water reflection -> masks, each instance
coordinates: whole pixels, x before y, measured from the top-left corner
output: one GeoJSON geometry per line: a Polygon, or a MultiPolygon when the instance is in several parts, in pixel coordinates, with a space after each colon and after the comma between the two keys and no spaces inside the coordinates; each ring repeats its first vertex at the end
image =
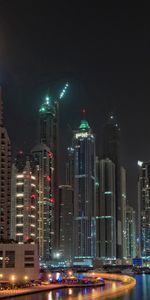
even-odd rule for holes
{"type": "Polygon", "coordinates": [[[137,283],[134,289],[132,290],[127,294],[121,297],[117,298],[117,300],[150,300],[150,275],[136,275],[135,278],[137,283]]]}

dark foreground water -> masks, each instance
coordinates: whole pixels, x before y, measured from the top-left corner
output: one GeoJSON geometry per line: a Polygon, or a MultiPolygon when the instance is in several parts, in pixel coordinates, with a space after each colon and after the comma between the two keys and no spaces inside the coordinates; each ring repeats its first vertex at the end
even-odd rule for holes
{"type": "MultiPolygon", "coordinates": [[[[101,287],[93,288],[88,287],[84,288],[75,288],[61,289],[49,292],[38,293],[30,295],[10,298],[12,300],[92,300],[97,299],[95,300],[101,299],[101,292],[104,287],[99,288],[101,287]]],[[[150,300],[150,275],[139,275],[135,277],[137,282],[135,288],[128,293],[123,296],[121,296],[114,299],[121,300],[150,300]]],[[[105,289],[110,289],[110,284],[106,285],[105,289]]],[[[117,285],[115,282],[113,288],[117,285]]]]}

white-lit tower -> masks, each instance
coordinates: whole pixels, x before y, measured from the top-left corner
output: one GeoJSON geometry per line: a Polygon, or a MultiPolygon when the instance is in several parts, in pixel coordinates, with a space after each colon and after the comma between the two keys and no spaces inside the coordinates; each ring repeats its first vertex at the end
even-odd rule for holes
{"type": "Polygon", "coordinates": [[[74,234],[74,257],[79,259],[86,258],[94,258],[96,254],[96,237],[95,214],[95,183],[96,179],[95,150],[95,137],[87,121],[86,120],[82,120],[79,127],[77,131],[74,132],[73,140],[74,156],[74,234]]]}
{"type": "Polygon", "coordinates": [[[139,255],[141,255],[144,260],[149,260],[150,254],[150,162],[139,162],[139,168],[138,189],[138,230],[139,250],[139,255]]]}
{"type": "Polygon", "coordinates": [[[20,152],[12,166],[11,190],[11,238],[19,242],[19,243],[23,243],[28,241],[35,242],[37,237],[37,210],[38,196],[37,192],[36,179],[33,168],[32,167],[29,158],[24,160],[22,156],[24,154],[20,152]]]}
{"type": "Polygon", "coordinates": [[[54,241],[54,207],[55,201],[53,187],[53,170],[54,172],[53,163],[53,154],[48,147],[44,144],[39,144],[32,149],[32,153],[36,170],[37,186],[38,199],[37,218],[38,222],[37,229],[37,238],[39,245],[39,254],[41,259],[45,261],[49,261],[52,256],[52,252],[54,241]]]}

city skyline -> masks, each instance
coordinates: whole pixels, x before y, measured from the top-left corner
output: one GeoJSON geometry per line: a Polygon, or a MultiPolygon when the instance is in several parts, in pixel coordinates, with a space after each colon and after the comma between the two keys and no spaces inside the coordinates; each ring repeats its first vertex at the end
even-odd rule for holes
{"type": "MultiPolygon", "coordinates": [[[[148,34],[150,29],[147,12],[141,7],[136,6],[132,7],[119,2],[108,5],[101,3],[100,9],[96,6],[73,5],[66,3],[59,5],[45,1],[42,7],[36,2],[35,6],[22,1],[22,5],[16,0],[12,4],[7,1],[1,1],[0,10],[1,25],[0,30],[1,43],[0,48],[0,82],[6,85],[6,99],[7,103],[5,113],[7,120],[9,134],[14,146],[22,147],[24,140],[22,136],[26,136],[28,131],[36,135],[35,129],[36,118],[35,114],[48,88],[56,90],[67,80],[71,83],[71,92],[62,104],[61,113],[63,117],[62,127],[65,133],[67,129],[66,118],[72,129],[76,127],[80,118],[75,122],[76,117],[84,106],[87,111],[87,118],[92,125],[93,129],[96,134],[99,146],[101,143],[101,129],[104,123],[104,118],[108,111],[113,111],[117,117],[117,121],[121,129],[122,140],[123,160],[129,174],[129,198],[136,206],[136,191],[135,187],[138,170],[136,163],[138,159],[145,161],[149,160],[150,144],[146,145],[149,135],[146,129],[150,126],[149,115],[150,106],[149,101],[150,96],[149,81],[149,45],[148,34]],[[18,125],[22,126],[22,122],[27,125],[22,127],[22,133],[16,133],[18,125]],[[13,127],[10,119],[10,115],[13,122],[13,127]]],[[[26,138],[25,144],[31,144],[31,138],[26,138]]]]}
{"type": "MultiPolygon", "coordinates": [[[[129,167],[127,162],[123,164],[123,154],[122,149],[123,145],[122,136],[122,132],[120,124],[118,124],[118,120],[113,112],[108,111],[105,117],[105,123],[102,124],[100,129],[101,135],[100,134],[101,146],[99,146],[99,140],[96,133],[96,154],[103,158],[103,134],[104,126],[106,126],[109,119],[112,115],[114,124],[116,122],[117,126],[120,131],[120,160],[122,163],[122,165],[127,167],[127,175],[128,179],[127,184],[127,203],[133,206],[137,212],[137,200],[138,196],[137,191],[137,180],[139,172],[139,168],[137,164],[138,160],[134,160],[134,165],[136,172],[136,177],[133,179],[134,185],[133,191],[131,191],[131,184],[129,183],[129,179],[131,176],[131,165],[129,167]],[[134,202],[131,196],[132,192],[135,197],[134,202]]],[[[31,152],[31,148],[36,144],[36,140],[38,144],[38,123],[39,109],[41,106],[43,101],[45,101],[47,95],[51,95],[45,92],[40,102],[36,113],[35,111],[36,120],[33,121],[36,128],[34,129],[35,133],[35,137],[31,139],[31,133],[26,135],[23,140],[30,139],[29,143],[24,142],[22,145],[17,144],[14,145],[13,139],[11,136],[12,152],[12,161],[19,151],[23,151],[26,155],[31,152]]],[[[66,133],[60,125],[60,136],[61,146],[59,150],[59,154],[62,151],[64,158],[67,156],[67,148],[71,143],[71,136],[73,132],[73,129],[77,128],[77,124],[81,119],[84,119],[84,115],[86,115],[86,119],[89,120],[87,111],[88,110],[84,109],[84,114],[81,106],[79,110],[75,120],[71,121],[76,125],[72,126],[67,124],[66,129],[67,127],[66,133]],[[63,141],[61,140],[64,133],[63,137],[63,141]]],[[[7,94],[5,97],[6,89],[4,84],[4,88],[2,88],[4,104],[5,105],[5,109],[3,113],[5,117],[5,123],[8,130],[9,128],[9,132],[11,131],[9,127],[6,114],[7,106],[6,100],[7,98],[7,94]]],[[[65,184],[65,177],[65,166],[60,163],[61,173],[60,184],[65,184]]],[[[62,107],[61,109],[62,102],[60,102],[59,107],[61,115],[60,116],[60,121],[63,125],[64,122],[62,114],[62,107]]],[[[65,97],[68,102],[69,94],[70,90],[65,97]]],[[[91,120],[92,127],[94,128],[94,121],[91,120]]],[[[56,96],[53,95],[52,99],[54,101],[56,96]]],[[[149,161],[150,159],[144,160],[142,161],[149,161]]],[[[69,88],[71,88],[71,84],[69,84],[69,88]]],[[[96,128],[94,132],[97,132],[96,128]]],[[[43,91],[47,91],[47,89],[43,91]]],[[[62,101],[66,100],[63,99],[62,101]]],[[[23,124],[26,125],[26,123],[23,124]]],[[[19,129],[18,132],[19,134],[19,129]]],[[[132,167],[133,169],[133,164],[132,167]]]]}
{"type": "Polygon", "coordinates": [[[150,86],[149,82],[150,56],[150,27],[149,8],[145,3],[113,1],[85,2],[72,1],[0,0],[0,298],[12,296],[35,298],[30,293],[36,293],[38,298],[80,299],[85,298],[94,299],[114,297],[120,299],[149,299],[150,291],[150,120],[150,86]]]}

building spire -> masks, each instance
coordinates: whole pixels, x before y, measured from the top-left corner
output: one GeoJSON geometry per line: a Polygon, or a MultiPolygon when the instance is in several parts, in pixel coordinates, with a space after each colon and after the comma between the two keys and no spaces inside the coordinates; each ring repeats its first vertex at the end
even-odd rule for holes
{"type": "Polygon", "coordinates": [[[0,85],[0,127],[4,126],[3,125],[3,106],[2,93],[2,88],[0,85]]]}

